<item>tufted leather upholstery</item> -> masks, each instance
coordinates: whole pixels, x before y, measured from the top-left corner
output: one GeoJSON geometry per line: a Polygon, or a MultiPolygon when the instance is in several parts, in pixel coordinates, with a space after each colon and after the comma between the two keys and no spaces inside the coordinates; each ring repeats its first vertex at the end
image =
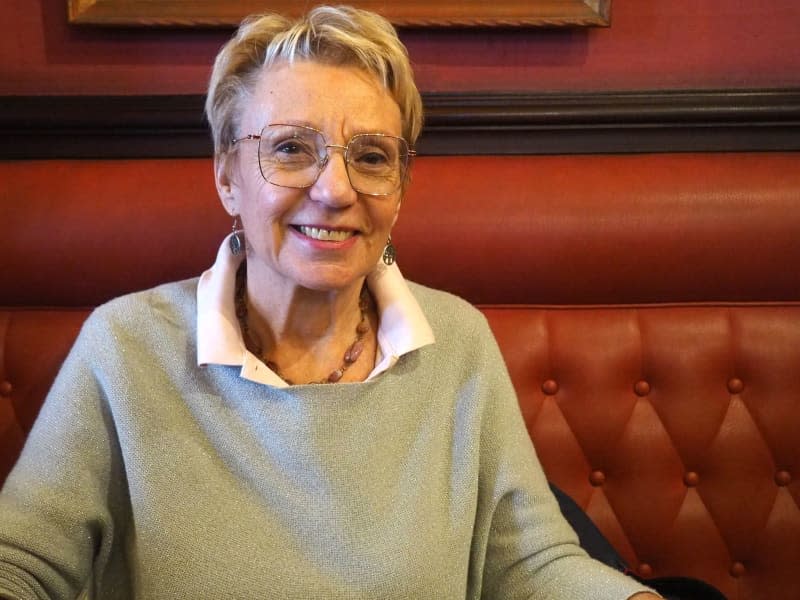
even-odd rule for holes
{"type": "Polygon", "coordinates": [[[547,473],[561,487],[580,503],[627,561],[641,576],[688,575],[710,581],[732,598],[797,598],[800,590],[791,573],[800,560],[800,484],[797,479],[800,408],[800,305],[750,305],[746,306],[649,306],[614,308],[489,308],[485,310],[507,358],[527,424],[547,473]]]}
{"type": "MultiPolygon", "coordinates": [[[[800,440],[800,157],[794,154],[518,157],[421,157],[394,236],[407,277],[456,292],[481,305],[505,355],[529,430],[549,477],[580,503],[637,572],[643,576],[692,575],[714,584],[732,600],[800,598],[800,440]]],[[[212,261],[219,239],[231,226],[216,200],[208,160],[72,161],[0,162],[0,217],[5,226],[0,241],[0,482],[13,464],[48,387],[90,307],[113,296],[166,281],[196,275],[212,261]]]]}

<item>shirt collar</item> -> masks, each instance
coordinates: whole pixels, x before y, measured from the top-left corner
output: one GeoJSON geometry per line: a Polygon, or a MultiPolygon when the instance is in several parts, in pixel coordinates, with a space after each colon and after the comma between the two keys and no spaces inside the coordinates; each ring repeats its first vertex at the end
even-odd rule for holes
{"type": "MultiPolygon", "coordinates": [[[[200,367],[212,364],[241,366],[240,376],[256,382],[281,387],[289,385],[246,349],[235,312],[234,295],[236,272],[245,255],[235,256],[231,253],[227,237],[220,246],[215,263],[200,276],[197,292],[197,361],[200,367]]],[[[377,333],[378,352],[375,367],[366,380],[372,379],[393,366],[403,355],[435,342],[434,336],[429,324],[396,264],[389,266],[380,261],[375,269],[367,278],[367,286],[376,302],[379,318],[379,325],[377,333]]]]}

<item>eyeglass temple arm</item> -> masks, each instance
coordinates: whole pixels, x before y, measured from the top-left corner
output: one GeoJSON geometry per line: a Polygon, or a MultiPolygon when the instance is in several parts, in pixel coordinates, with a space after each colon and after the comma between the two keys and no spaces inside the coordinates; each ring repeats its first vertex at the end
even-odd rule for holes
{"type": "Polygon", "coordinates": [[[240,138],[237,138],[231,141],[231,145],[234,145],[242,141],[256,140],[260,140],[261,139],[261,135],[253,134],[249,134],[240,138]]]}

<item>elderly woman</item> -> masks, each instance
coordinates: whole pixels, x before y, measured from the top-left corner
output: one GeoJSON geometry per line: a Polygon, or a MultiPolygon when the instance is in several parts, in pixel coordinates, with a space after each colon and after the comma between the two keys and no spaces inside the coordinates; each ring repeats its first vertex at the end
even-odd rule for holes
{"type": "Polygon", "coordinates": [[[532,448],[498,349],[480,313],[455,297],[406,282],[394,262],[391,232],[398,215],[421,122],[421,104],[405,51],[389,23],[374,14],[347,8],[321,7],[296,22],[272,15],[249,18],[215,60],[206,109],[214,136],[216,189],[235,226],[210,269],[198,279],[171,284],[116,300],[96,310],[85,325],[50,394],[23,453],[0,498],[0,596],[12,598],[257,598],[384,599],[515,598],[614,599],[654,597],[637,583],[587,557],[560,514],[532,448]]]}

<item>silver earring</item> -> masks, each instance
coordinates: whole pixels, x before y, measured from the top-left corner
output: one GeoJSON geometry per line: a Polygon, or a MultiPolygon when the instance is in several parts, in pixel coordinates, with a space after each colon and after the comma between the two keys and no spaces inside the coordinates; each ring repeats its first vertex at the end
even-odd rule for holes
{"type": "Polygon", "coordinates": [[[235,215],[232,226],[232,234],[229,239],[229,245],[231,253],[235,256],[241,254],[244,248],[244,239],[243,232],[238,215],[235,215]]]}
{"type": "Polygon", "coordinates": [[[383,253],[382,258],[384,264],[388,266],[393,264],[396,259],[396,249],[392,242],[391,236],[389,236],[386,243],[383,253]]]}

